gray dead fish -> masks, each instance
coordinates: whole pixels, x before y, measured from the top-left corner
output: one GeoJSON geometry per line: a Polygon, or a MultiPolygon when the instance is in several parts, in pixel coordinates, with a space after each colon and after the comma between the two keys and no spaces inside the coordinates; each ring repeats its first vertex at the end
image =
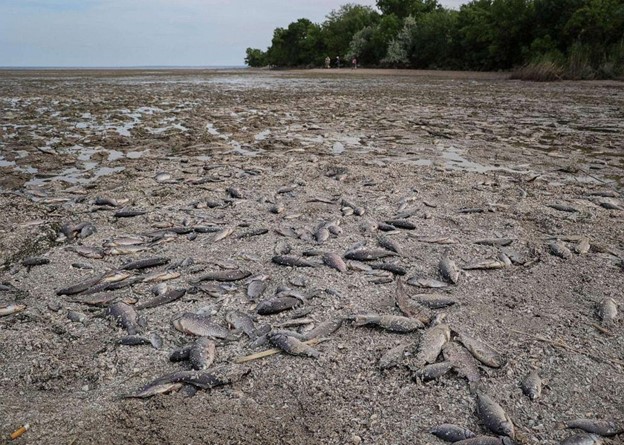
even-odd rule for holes
{"type": "Polygon", "coordinates": [[[124,396],[126,398],[147,398],[158,394],[162,394],[180,389],[183,385],[187,384],[205,390],[232,383],[241,379],[250,372],[249,368],[238,367],[234,368],[230,367],[213,368],[210,372],[204,371],[179,371],[159,378],[151,382],[132,394],[124,396]]]}
{"type": "Polygon", "coordinates": [[[235,228],[234,227],[230,227],[222,230],[216,234],[213,240],[213,242],[217,242],[226,238],[229,236],[234,232],[235,228]]]}
{"type": "Polygon", "coordinates": [[[514,239],[504,238],[491,238],[487,239],[482,239],[474,241],[475,244],[491,246],[500,247],[507,246],[513,243],[514,239]]]}
{"type": "Polygon", "coordinates": [[[347,266],[343,259],[338,255],[331,252],[323,254],[323,261],[326,265],[339,271],[340,272],[345,273],[347,270],[347,266]]]}
{"type": "Polygon", "coordinates": [[[435,363],[444,346],[450,339],[450,327],[446,324],[439,324],[425,330],[422,335],[415,360],[415,367],[421,367],[430,364],[435,363]]]}
{"type": "Polygon", "coordinates": [[[256,339],[258,335],[253,319],[247,314],[237,310],[227,312],[226,316],[226,320],[236,331],[240,331],[246,334],[252,341],[256,339]]]}
{"type": "Polygon", "coordinates": [[[505,364],[505,360],[498,352],[488,345],[480,340],[471,337],[464,334],[459,334],[457,338],[460,343],[465,346],[476,359],[487,366],[494,368],[499,368],[505,364]]]}
{"type": "Polygon", "coordinates": [[[452,244],[458,244],[459,242],[460,241],[455,238],[446,236],[441,236],[443,237],[416,237],[417,241],[426,243],[435,244],[447,245],[452,244]]]}
{"type": "Polygon", "coordinates": [[[305,356],[314,358],[318,358],[320,356],[320,352],[312,347],[293,337],[278,333],[269,333],[268,336],[269,341],[277,348],[289,354],[299,356],[305,356]]]}
{"type": "Polygon", "coordinates": [[[19,304],[15,303],[1,303],[0,301],[0,317],[8,316],[22,311],[26,309],[26,305],[19,304]]]}
{"type": "Polygon", "coordinates": [[[205,337],[200,337],[194,342],[190,348],[188,358],[193,370],[205,370],[209,368],[214,361],[216,353],[216,347],[215,342],[205,337]]]}
{"type": "Polygon", "coordinates": [[[182,273],[175,271],[163,271],[161,272],[157,272],[147,275],[143,277],[142,281],[146,283],[161,282],[176,279],[180,277],[182,273]]]}
{"type": "Polygon", "coordinates": [[[443,278],[449,282],[453,284],[457,284],[460,276],[460,270],[456,265],[454,261],[449,258],[446,254],[441,260],[438,267],[440,273],[443,278]]]}
{"type": "Polygon", "coordinates": [[[118,246],[120,247],[107,248],[104,252],[108,255],[130,255],[145,251],[149,248],[145,246],[118,246]]]}
{"type": "Polygon", "coordinates": [[[417,277],[416,276],[408,279],[407,284],[417,287],[428,288],[443,288],[448,287],[448,284],[434,279],[429,279],[417,277]]]}
{"type": "Polygon", "coordinates": [[[91,306],[107,306],[114,300],[119,297],[117,294],[111,293],[105,294],[107,293],[99,293],[101,294],[90,295],[82,297],[81,298],[72,300],[74,302],[91,306]]]}
{"type": "Polygon", "coordinates": [[[112,303],[107,309],[106,315],[114,320],[116,324],[126,330],[129,335],[135,335],[140,329],[138,322],[138,315],[132,306],[122,302],[112,303]]]}
{"type": "Polygon", "coordinates": [[[159,306],[173,302],[183,297],[186,293],[186,289],[170,289],[161,294],[160,294],[148,301],[137,304],[136,307],[138,310],[154,308],[159,306]]]}
{"type": "Polygon", "coordinates": [[[192,282],[192,284],[196,284],[205,281],[210,281],[229,282],[242,280],[250,276],[251,272],[235,269],[237,270],[222,270],[209,272],[203,275],[192,282]]]}
{"type": "Polygon", "coordinates": [[[310,262],[303,258],[298,257],[289,255],[278,255],[272,257],[272,262],[279,265],[293,267],[315,267],[316,265],[310,262]]]}
{"type": "Polygon", "coordinates": [[[119,205],[118,201],[112,198],[104,197],[96,197],[95,202],[94,200],[94,205],[99,206],[105,206],[116,207],[119,205]]]}
{"type": "Polygon", "coordinates": [[[600,318],[603,325],[610,325],[614,323],[616,319],[618,314],[617,305],[616,301],[612,298],[605,298],[599,303],[598,313],[600,318]]]}
{"type": "Polygon", "coordinates": [[[138,216],[146,214],[147,212],[143,210],[138,209],[134,209],[125,207],[114,213],[113,216],[117,218],[125,218],[138,216]]]}
{"type": "Polygon", "coordinates": [[[258,228],[254,229],[251,229],[242,233],[238,236],[238,239],[243,239],[263,235],[269,232],[269,230],[265,228],[258,228]]]}
{"type": "Polygon", "coordinates": [[[22,265],[26,267],[30,267],[49,264],[50,263],[50,259],[42,257],[27,257],[22,261],[22,265]]]}
{"type": "Polygon", "coordinates": [[[450,341],[444,345],[443,350],[444,359],[452,363],[455,370],[459,376],[465,378],[470,382],[480,381],[481,375],[476,359],[471,355],[469,351],[459,344],[453,341],[450,341]]]}
{"type": "Polygon", "coordinates": [[[564,204],[557,203],[553,204],[546,204],[546,206],[554,209],[559,211],[572,213],[579,212],[579,210],[574,207],[564,204]]]}
{"type": "Polygon", "coordinates": [[[580,433],[567,438],[560,443],[560,445],[599,445],[603,443],[603,441],[601,437],[595,434],[580,433]]]}
{"type": "Polygon", "coordinates": [[[294,308],[302,303],[302,299],[291,296],[276,296],[269,299],[261,301],[257,306],[256,310],[259,315],[268,315],[277,313],[294,308]]]}
{"type": "Polygon", "coordinates": [[[481,208],[462,208],[458,210],[458,213],[467,214],[485,213],[485,209],[481,208]]]}
{"type": "Polygon", "coordinates": [[[265,276],[256,277],[249,282],[247,289],[247,297],[252,301],[257,300],[264,292],[266,288],[266,281],[269,277],[265,275],[265,276]]]}
{"type": "Polygon", "coordinates": [[[451,424],[441,424],[431,429],[430,433],[442,440],[450,442],[455,442],[476,437],[476,435],[471,431],[469,429],[451,424]]]}
{"type": "Polygon", "coordinates": [[[155,349],[160,349],[163,345],[163,341],[161,337],[156,333],[150,333],[147,337],[142,335],[128,335],[121,338],[119,344],[132,346],[137,345],[151,345],[155,349]]]}
{"type": "Polygon", "coordinates": [[[499,260],[485,260],[477,262],[471,263],[462,267],[462,269],[467,270],[492,270],[501,269],[507,267],[505,263],[499,260]]]}
{"type": "Polygon", "coordinates": [[[451,306],[458,303],[456,300],[443,294],[430,293],[432,294],[416,294],[411,297],[421,304],[431,309],[439,309],[451,306]]]}
{"type": "Polygon", "coordinates": [[[386,236],[379,236],[377,240],[379,245],[384,248],[388,250],[396,253],[400,255],[403,255],[403,250],[399,243],[398,243],[394,240],[386,236]]]}
{"type": "Polygon", "coordinates": [[[446,361],[444,362],[434,363],[423,367],[415,371],[413,375],[414,380],[418,379],[425,382],[437,379],[441,377],[447,373],[453,368],[453,363],[446,361]]]}
{"type": "Polygon", "coordinates": [[[549,249],[552,254],[563,259],[569,259],[573,256],[571,252],[561,241],[557,241],[549,243],[549,249]]]}
{"type": "Polygon", "coordinates": [[[201,315],[187,312],[179,315],[172,320],[173,327],[181,332],[202,337],[208,337],[229,340],[233,340],[234,338],[228,329],[212,321],[211,317],[206,315],[201,315]]]}
{"type": "Polygon", "coordinates": [[[324,322],[315,327],[315,328],[304,333],[303,340],[309,340],[320,337],[327,337],[336,332],[342,325],[343,319],[337,319],[324,322]]]}
{"type": "Polygon", "coordinates": [[[483,424],[489,429],[496,434],[507,436],[514,438],[515,434],[514,426],[511,420],[502,407],[488,395],[481,391],[477,391],[477,412],[483,424]]]}
{"type": "Polygon", "coordinates": [[[360,249],[348,252],[343,256],[347,259],[359,261],[372,261],[391,256],[396,256],[397,253],[390,251],[382,249],[360,249]]]}
{"type": "Polygon", "coordinates": [[[230,187],[225,190],[230,196],[231,197],[237,199],[244,199],[243,195],[238,189],[233,187],[230,187]]]}
{"type": "Polygon", "coordinates": [[[154,180],[157,182],[161,183],[166,182],[171,180],[172,178],[171,174],[164,172],[159,172],[154,176],[154,180]]]}
{"type": "Polygon", "coordinates": [[[624,207],[621,205],[615,200],[608,198],[602,198],[604,199],[599,199],[597,200],[597,204],[606,209],[613,210],[624,210],[624,207]]]}
{"type": "Polygon", "coordinates": [[[542,381],[538,374],[536,370],[532,370],[521,382],[521,388],[523,392],[529,399],[534,400],[540,397],[542,389],[542,381]]]}
{"type": "Polygon", "coordinates": [[[405,219],[394,219],[392,220],[386,220],[385,223],[397,228],[409,230],[414,230],[417,226],[411,222],[405,219]]]}
{"type": "Polygon", "coordinates": [[[106,274],[99,274],[101,275],[92,276],[85,280],[78,283],[65,288],[60,289],[55,294],[59,296],[64,295],[71,295],[80,293],[95,285],[101,281],[106,274]]]}
{"type": "Polygon", "coordinates": [[[73,252],[83,257],[93,259],[100,259],[104,258],[106,254],[104,249],[98,247],[84,246],[71,246],[66,248],[66,250],[73,252]]]}
{"type": "Polygon", "coordinates": [[[590,251],[591,247],[591,246],[588,239],[586,238],[581,239],[575,247],[574,245],[574,250],[576,254],[582,255],[586,254],[590,251]]]}
{"type": "Polygon", "coordinates": [[[168,264],[171,259],[166,257],[156,257],[152,258],[146,258],[139,260],[129,262],[120,267],[120,269],[125,270],[134,270],[147,269],[151,267],[156,267],[168,264]]]}
{"type": "Polygon", "coordinates": [[[314,235],[315,239],[317,243],[322,244],[330,238],[330,233],[324,223],[323,225],[319,226],[315,232],[314,235]]]}
{"type": "Polygon", "coordinates": [[[576,419],[566,423],[567,428],[573,428],[580,429],[588,433],[593,433],[605,437],[610,437],[624,433],[624,428],[611,421],[592,419],[576,419]]]}
{"type": "Polygon", "coordinates": [[[392,368],[400,365],[406,357],[406,356],[414,347],[413,343],[406,343],[395,347],[385,352],[379,360],[377,365],[379,369],[383,370],[392,368]]]}
{"type": "Polygon", "coordinates": [[[453,443],[455,445],[506,445],[502,439],[496,437],[479,435],[481,436],[476,436],[471,438],[458,441],[453,443]]]}
{"type": "Polygon", "coordinates": [[[402,276],[406,274],[407,270],[398,264],[381,262],[383,263],[371,263],[370,266],[372,269],[379,270],[383,270],[391,272],[393,274],[402,276]]]}
{"type": "Polygon", "coordinates": [[[418,319],[392,315],[364,314],[354,315],[354,325],[359,326],[374,325],[391,332],[402,333],[409,333],[425,327],[418,319]]]}

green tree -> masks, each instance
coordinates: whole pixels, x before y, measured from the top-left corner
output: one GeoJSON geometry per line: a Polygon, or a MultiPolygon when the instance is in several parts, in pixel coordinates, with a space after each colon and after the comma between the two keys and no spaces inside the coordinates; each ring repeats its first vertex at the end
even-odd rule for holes
{"type": "Polygon", "coordinates": [[[322,33],[325,45],[325,49],[330,57],[340,56],[345,57],[349,51],[349,48],[355,34],[368,26],[375,25],[380,19],[379,14],[370,7],[352,4],[347,4],[331,12],[327,17],[322,26],[322,33]]]}
{"type": "Polygon", "coordinates": [[[286,29],[282,28],[275,29],[272,41],[272,44],[267,53],[267,60],[272,65],[288,67],[303,66],[307,66],[317,62],[318,56],[322,43],[319,26],[307,19],[303,18],[289,24],[286,29]]]}
{"type": "Polygon", "coordinates": [[[267,57],[266,52],[259,49],[247,48],[246,51],[245,64],[251,67],[263,67],[267,65],[267,57]]]}

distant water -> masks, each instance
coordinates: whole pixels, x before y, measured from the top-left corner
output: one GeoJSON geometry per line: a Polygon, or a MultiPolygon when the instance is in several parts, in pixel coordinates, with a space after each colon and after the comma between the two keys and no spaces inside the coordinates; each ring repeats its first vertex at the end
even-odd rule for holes
{"type": "Polygon", "coordinates": [[[243,70],[249,67],[242,65],[236,65],[232,66],[226,65],[218,65],[216,66],[57,66],[30,66],[18,67],[14,66],[6,67],[0,66],[0,70],[173,70],[243,70]]]}

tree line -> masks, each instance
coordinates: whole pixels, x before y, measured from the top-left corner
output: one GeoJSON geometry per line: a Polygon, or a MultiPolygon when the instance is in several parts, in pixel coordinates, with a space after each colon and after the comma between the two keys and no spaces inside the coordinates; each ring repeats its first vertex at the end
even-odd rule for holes
{"type": "Polygon", "coordinates": [[[279,67],[322,67],[326,57],[350,60],[355,56],[360,66],[463,70],[515,70],[529,78],[532,74],[567,78],[608,78],[621,76],[624,72],[624,0],[473,0],[456,10],[443,7],[435,0],[378,0],[375,8],[349,3],[329,13],[323,23],[314,23],[304,17],[283,28],[275,28],[270,47],[266,50],[247,48],[245,63],[252,67],[272,66],[279,67]]]}

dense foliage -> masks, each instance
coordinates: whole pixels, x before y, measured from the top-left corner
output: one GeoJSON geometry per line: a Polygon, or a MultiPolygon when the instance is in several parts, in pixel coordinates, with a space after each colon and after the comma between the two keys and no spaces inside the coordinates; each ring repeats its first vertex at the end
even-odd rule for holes
{"type": "Polygon", "coordinates": [[[349,61],[355,56],[361,66],[408,67],[426,69],[504,70],[519,68],[518,72],[536,73],[545,67],[553,68],[554,77],[589,78],[622,76],[624,69],[624,0],[474,0],[455,10],[442,7],[437,0],[377,0],[377,9],[355,4],[347,4],[331,12],[320,25],[303,18],[284,27],[275,29],[271,45],[266,51],[248,48],[245,60],[248,66],[307,67],[323,66],[326,57],[330,57],[333,66],[336,56],[349,61]]]}

